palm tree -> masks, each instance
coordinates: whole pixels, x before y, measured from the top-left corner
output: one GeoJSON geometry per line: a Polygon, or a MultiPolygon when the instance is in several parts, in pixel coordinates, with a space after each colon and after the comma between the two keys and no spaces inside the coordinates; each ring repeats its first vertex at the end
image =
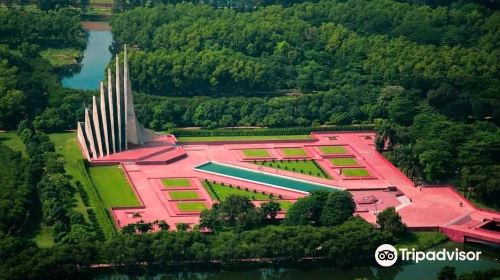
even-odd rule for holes
{"type": "Polygon", "coordinates": [[[394,159],[395,163],[402,171],[404,173],[410,178],[416,177],[420,176],[419,160],[417,154],[414,149],[413,144],[408,144],[404,145],[396,145],[394,149],[394,159]]]}
{"type": "Polygon", "coordinates": [[[389,148],[396,144],[396,125],[386,120],[383,121],[383,122],[376,127],[377,138],[379,139],[378,142],[383,144],[389,148]]]}

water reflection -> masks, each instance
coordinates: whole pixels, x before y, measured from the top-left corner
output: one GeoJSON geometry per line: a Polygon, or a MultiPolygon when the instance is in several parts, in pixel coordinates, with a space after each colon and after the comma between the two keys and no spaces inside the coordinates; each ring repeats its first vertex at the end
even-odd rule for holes
{"type": "Polygon", "coordinates": [[[88,30],[88,38],[87,47],[84,53],[84,57],[80,64],[81,64],[81,69],[75,71],[65,76],[62,81],[62,85],[68,88],[89,90],[90,89],[98,89],[99,87],[100,81],[104,80],[104,76],[105,68],[109,62],[112,56],[109,50],[109,46],[111,45],[113,38],[110,30],[88,30]]]}
{"type": "Polygon", "coordinates": [[[435,279],[438,272],[446,265],[452,266],[456,267],[457,274],[474,270],[483,270],[500,267],[500,250],[482,246],[466,245],[449,242],[431,249],[438,250],[444,248],[451,250],[458,248],[465,251],[474,251],[479,250],[483,252],[480,261],[474,262],[461,261],[431,262],[424,261],[417,264],[413,263],[407,263],[388,268],[374,267],[358,267],[347,270],[328,268],[298,269],[276,268],[270,268],[239,270],[229,270],[202,272],[195,272],[185,271],[164,273],[150,269],[135,269],[124,272],[113,272],[103,270],[94,274],[94,278],[103,280],[118,279],[122,280],[135,279],[196,280],[255,280],[259,279],[264,280],[305,280],[360,279],[406,280],[435,279]]]}

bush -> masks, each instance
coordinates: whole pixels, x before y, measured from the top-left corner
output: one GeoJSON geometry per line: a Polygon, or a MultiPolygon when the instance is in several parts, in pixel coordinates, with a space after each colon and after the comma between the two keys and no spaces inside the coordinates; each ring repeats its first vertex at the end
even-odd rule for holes
{"type": "Polygon", "coordinates": [[[75,183],[77,189],[82,199],[82,201],[86,207],[89,207],[89,198],[87,193],[84,189],[83,186],[80,181],[77,180],[75,183]]]}

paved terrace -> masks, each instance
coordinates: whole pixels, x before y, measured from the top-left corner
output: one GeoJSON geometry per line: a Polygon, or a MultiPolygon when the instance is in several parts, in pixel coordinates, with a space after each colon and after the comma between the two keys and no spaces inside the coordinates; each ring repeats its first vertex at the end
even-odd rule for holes
{"type": "Polygon", "coordinates": [[[500,219],[500,213],[485,211],[476,208],[450,187],[442,186],[419,188],[380,154],[375,151],[373,140],[376,136],[372,133],[346,132],[312,133],[312,141],[260,141],[205,143],[182,144],[175,148],[175,136],[163,136],[147,146],[116,154],[95,163],[112,162],[122,162],[122,167],[143,204],[141,208],[111,209],[119,227],[142,219],[146,221],[165,220],[173,227],[180,222],[193,224],[199,221],[199,212],[182,212],[177,209],[176,202],[170,199],[161,183],[161,178],[188,178],[192,184],[191,189],[199,194],[201,200],[208,208],[214,203],[200,182],[205,179],[231,184],[252,190],[262,191],[279,195],[288,200],[294,200],[304,195],[297,191],[280,189],[264,185],[197,171],[194,167],[213,161],[314,182],[349,190],[357,201],[370,196],[375,196],[378,200],[375,204],[357,204],[357,214],[373,224],[376,219],[376,213],[388,207],[395,206],[408,228],[423,229],[439,228],[454,240],[462,242],[469,237],[485,239],[489,242],[500,243],[500,233],[477,228],[486,219],[500,219]],[[253,163],[254,160],[285,160],[294,159],[314,159],[331,178],[326,179],[285,170],[259,166],[253,163]],[[369,175],[360,177],[352,177],[344,176],[343,171],[351,167],[360,167],[368,171],[369,175]],[[354,166],[338,167],[329,160],[333,158],[353,158],[358,163],[354,166]],[[248,157],[243,153],[243,149],[265,149],[269,155],[264,158],[248,157]],[[284,154],[281,148],[302,148],[307,155],[291,157],[284,154]],[[345,151],[340,154],[327,154],[322,151],[323,146],[339,146],[345,151]],[[398,192],[386,191],[389,186],[397,186],[398,192]]]}

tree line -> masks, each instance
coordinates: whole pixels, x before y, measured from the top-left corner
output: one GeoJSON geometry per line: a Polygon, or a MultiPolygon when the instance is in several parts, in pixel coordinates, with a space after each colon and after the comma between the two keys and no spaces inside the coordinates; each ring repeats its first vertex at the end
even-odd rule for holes
{"type": "MultiPolygon", "coordinates": [[[[359,217],[352,217],[355,207],[351,194],[345,191],[331,192],[319,191],[299,200],[291,207],[283,223],[275,219],[280,205],[272,200],[256,208],[247,197],[231,196],[202,213],[200,224],[188,232],[186,224],[177,227],[173,232],[159,220],[153,224],[141,222],[123,228],[123,233],[109,240],[103,241],[89,239],[89,233],[74,234],[72,229],[78,225],[71,225],[71,232],[50,249],[41,249],[19,235],[2,235],[0,242],[0,269],[1,275],[11,279],[30,279],[75,277],[89,271],[90,265],[98,263],[111,264],[116,267],[130,267],[138,265],[168,267],[173,265],[202,264],[209,265],[215,261],[227,265],[236,265],[264,260],[276,263],[296,263],[306,258],[319,261],[323,265],[343,267],[373,263],[373,252],[379,244],[397,242],[399,234],[395,234],[394,228],[405,229],[395,212],[388,212],[379,219],[382,229],[377,229],[359,217]],[[159,231],[151,232],[153,226],[158,226],[159,231]],[[207,228],[212,234],[199,231],[207,228]]],[[[39,186],[45,184],[43,179],[37,188],[44,208],[54,199],[43,195],[44,190],[39,186]]],[[[41,177],[52,175],[46,172],[41,177]]],[[[64,217],[60,217],[59,221],[65,221],[64,217]]],[[[28,134],[26,127],[23,134],[28,134]]]]}
{"type": "MultiPolygon", "coordinates": [[[[77,244],[83,242],[90,242],[105,238],[97,223],[91,221],[87,221],[83,214],[75,210],[75,193],[78,191],[72,183],[64,168],[64,158],[56,154],[54,147],[47,134],[35,132],[29,122],[24,121],[19,124],[18,133],[25,146],[31,165],[30,174],[36,178],[35,182],[37,195],[41,206],[42,219],[42,223],[52,227],[54,231],[54,238],[56,242],[77,244]]],[[[36,204],[30,206],[34,208],[36,204]]]]}
{"type": "Polygon", "coordinates": [[[303,92],[323,91],[343,86],[397,84],[411,90],[416,89],[425,97],[431,89],[437,89],[447,84],[465,104],[486,103],[492,105],[496,102],[489,93],[498,85],[497,27],[498,13],[474,4],[434,9],[384,0],[366,2],[362,1],[306,3],[286,8],[278,6],[269,6],[251,13],[241,13],[231,10],[218,10],[206,6],[189,4],[163,5],[152,8],[140,8],[117,15],[111,22],[116,42],[137,46],[137,50],[132,52],[130,60],[133,86],[136,90],[151,94],[176,96],[209,95],[227,96],[232,94],[262,96],[280,89],[298,89],[303,92]],[[425,37],[428,32],[416,29],[434,23],[437,34],[450,33],[450,42],[437,42],[430,44],[428,39],[422,40],[416,39],[413,32],[425,37]],[[370,21],[377,20],[395,25],[387,29],[372,30],[375,25],[370,21]],[[400,27],[410,21],[415,27],[400,27]],[[375,14],[378,10],[386,10],[386,6],[390,7],[385,13],[375,14]],[[336,13],[336,8],[347,10],[343,13],[336,13]],[[465,28],[465,31],[453,32],[455,28],[465,28]],[[463,32],[465,38],[459,38],[463,32]]]}
{"type": "MultiPolygon", "coordinates": [[[[149,128],[160,131],[170,130],[177,127],[183,127],[200,126],[208,128],[239,126],[258,126],[278,128],[291,127],[310,127],[302,132],[310,131],[312,126],[329,125],[345,126],[347,130],[351,124],[365,124],[369,127],[373,121],[371,105],[366,103],[377,95],[377,89],[365,87],[347,88],[297,97],[219,97],[194,97],[190,98],[178,97],[162,97],[143,94],[135,94],[134,100],[136,112],[142,124],[149,128]]],[[[52,101],[50,107],[35,118],[34,122],[35,128],[47,131],[55,131],[74,128],[76,121],[83,119],[83,102],[90,104],[92,91],[85,92],[63,89],[52,92],[50,97],[52,101]]]]}
{"type": "MultiPolygon", "coordinates": [[[[124,11],[139,7],[152,7],[156,5],[167,4],[175,4],[183,2],[187,2],[195,4],[202,4],[209,5],[215,8],[229,8],[241,11],[252,11],[265,6],[274,5],[281,5],[287,7],[299,3],[307,2],[303,0],[283,0],[279,1],[275,0],[267,0],[263,1],[251,0],[211,0],[207,1],[197,0],[182,1],[178,0],[151,0],[147,1],[141,0],[113,0],[113,11],[124,11]]],[[[466,1],[462,0],[402,0],[397,2],[421,5],[427,5],[432,7],[447,6],[466,3],[477,3],[493,9],[498,9],[500,6],[497,1],[479,0],[470,0],[466,1]]],[[[384,12],[380,10],[376,12],[384,12]]]]}

